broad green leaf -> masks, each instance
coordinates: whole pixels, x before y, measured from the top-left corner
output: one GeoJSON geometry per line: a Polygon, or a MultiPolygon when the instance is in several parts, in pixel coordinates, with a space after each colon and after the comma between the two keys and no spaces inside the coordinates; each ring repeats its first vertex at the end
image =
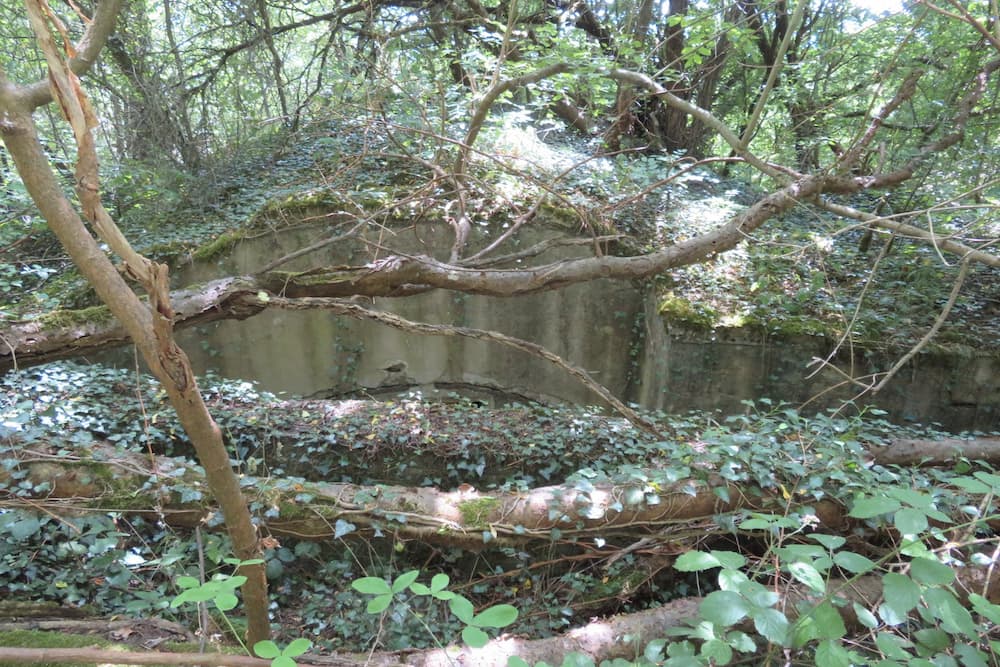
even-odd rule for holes
{"type": "Polygon", "coordinates": [[[481,648],[489,642],[489,636],[484,632],[478,628],[470,626],[466,626],[462,631],[461,635],[464,642],[471,648],[481,648]]]}
{"type": "Polygon", "coordinates": [[[409,588],[411,592],[417,595],[431,595],[431,589],[427,586],[419,582],[414,582],[409,588]]]}
{"type": "Polygon", "coordinates": [[[815,654],[815,663],[817,667],[850,667],[853,663],[850,654],[838,641],[831,639],[826,639],[817,646],[815,654]]]}
{"type": "Polygon", "coordinates": [[[735,631],[730,633],[726,636],[725,641],[737,651],[743,653],[750,653],[756,651],[756,645],[751,637],[746,633],[739,631],[735,631]]]}
{"type": "Polygon", "coordinates": [[[732,625],[743,619],[750,610],[750,604],[739,594],[732,591],[714,591],[704,598],[699,608],[702,617],[709,621],[723,627],[732,625]]]}
{"type": "Polygon", "coordinates": [[[931,652],[943,651],[952,645],[952,637],[946,632],[937,628],[924,628],[912,633],[918,644],[926,648],[931,652]]]}
{"type": "Polygon", "coordinates": [[[868,609],[855,602],[851,604],[858,620],[862,625],[870,629],[874,629],[878,627],[879,623],[875,615],[868,609]]]}
{"type": "Polygon", "coordinates": [[[764,609],[755,609],[752,614],[755,628],[759,633],[769,641],[774,644],[785,645],[789,629],[789,623],[786,617],[781,611],[771,608],[764,609]]]}
{"type": "Polygon", "coordinates": [[[829,550],[835,550],[846,544],[846,538],[838,535],[812,534],[808,537],[821,544],[829,550]]]}
{"type": "Polygon", "coordinates": [[[961,658],[964,667],[990,667],[986,660],[988,656],[980,650],[972,645],[962,644],[958,644],[953,649],[956,655],[961,658]]]}
{"type": "Polygon", "coordinates": [[[883,655],[891,659],[907,661],[913,656],[904,649],[913,646],[912,642],[890,633],[884,632],[880,632],[876,637],[876,645],[883,655]]]}
{"type": "Polygon", "coordinates": [[[713,639],[703,643],[701,649],[701,655],[712,660],[712,665],[727,665],[731,662],[733,655],[733,651],[731,647],[723,641],[717,639],[713,639]]]}
{"type": "Polygon", "coordinates": [[[674,568],[683,572],[693,572],[706,570],[719,566],[718,560],[713,557],[708,553],[696,551],[687,551],[679,556],[675,561],[674,568]]]}
{"type": "Polygon", "coordinates": [[[296,667],[297,664],[293,658],[285,655],[281,655],[272,660],[271,667],[296,667]]]}
{"type": "Polygon", "coordinates": [[[237,607],[239,602],[237,597],[231,593],[218,593],[213,599],[217,608],[222,611],[228,611],[237,607]]]}
{"type": "Polygon", "coordinates": [[[1000,625],[1000,605],[992,603],[981,595],[973,593],[969,595],[969,600],[976,612],[990,621],[995,624],[1000,625]]]}
{"type": "Polygon", "coordinates": [[[517,656],[509,656],[507,662],[507,667],[532,667],[528,662],[517,656]]]}
{"type": "Polygon", "coordinates": [[[411,570],[398,576],[394,581],[391,588],[393,593],[397,593],[401,592],[411,585],[418,578],[420,573],[419,570],[411,570]]]}
{"type": "Polygon", "coordinates": [[[824,578],[816,569],[813,565],[803,562],[793,562],[788,567],[789,571],[795,579],[804,584],[814,591],[820,594],[824,594],[826,590],[826,586],[824,578]]]}
{"type": "Polygon", "coordinates": [[[277,645],[272,640],[264,640],[254,644],[253,649],[255,654],[259,657],[265,659],[272,659],[281,655],[281,651],[277,645]]]}
{"type": "Polygon", "coordinates": [[[918,604],[921,592],[920,587],[907,576],[890,572],[883,576],[883,593],[885,604],[902,615],[906,614],[918,604]]]}
{"type": "Polygon", "coordinates": [[[875,563],[866,557],[849,551],[844,551],[834,554],[834,562],[840,567],[854,574],[863,574],[870,571],[876,567],[875,563]]]}
{"type": "Polygon", "coordinates": [[[933,616],[940,620],[942,629],[952,634],[963,634],[970,639],[978,639],[977,627],[969,612],[949,590],[935,587],[925,591],[924,598],[933,616]]]}
{"type": "Polygon", "coordinates": [[[914,558],[910,564],[910,575],[914,580],[927,586],[944,585],[950,584],[954,579],[956,575],[953,569],[933,558],[914,558]]]}
{"type": "Polygon", "coordinates": [[[923,511],[911,508],[902,508],[895,513],[893,520],[894,525],[900,533],[907,535],[915,535],[921,533],[928,527],[928,523],[926,515],[923,511]]]}
{"type": "Polygon", "coordinates": [[[456,596],[449,601],[449,608],[454,615],[461,621],[467,625],[471,624],[474,617],[474,606],[469,600],[461,596],[456,596]]]}
{"type": "Polygon", "coordinates": [[[433,576],[430,587],[432,591],[440,591],[446,588],[450,582],[450,578],[449,575],[442,573],[438,573],[433,576]]]}
{"type": "Polygon", "coordinates": [[[900,503],[893,499],[882,496],[876,496],[857,499],[848,515],[855,518],[866,519],[893,512],[900,508],[900,503]]]}
{"type": "Polygon", "coordinates": [[[311,647],[313,643],[309,640],[304,638],[297,638],[288,644],[282,652],[283,655],[293,657],[301,655],[308,651],[311,647]]]}
{"type": "Polygon", "coordinates": [[[384,579],[376,577],[363,577],[352,582],[352,588],[362,593],[380,595],[392,593],[392,589],[384,579]]]}
{"type": "Polygon", "coordinates": [[[385,595],[380,595],[374,598],[367,604],[366,611],[371,614],[375,614],[383,612],[392,602],[392,594],[383,594],[385,595]]]}
{"type": "Polygon", "coordinates": [[[479,627],[501,628],[511,624],[518,618],[518,610],[510,604],[502,604],[489,607],[475,616],[470,624],[479,627]]]}
{"type": "Polygon", "coordinates": [[[800,647],[815,639],[822,639],[837,640],[847,635],[846,627],[840,614],[834,606],[828,601],[824,601],[805,614],[800,617],[793,627],[792,631],[793,637],[793,646],[800,647]]]}
{"type": "Polygon", "coordinates": [[[176,583],[180,588],[184,589],[188,589],[196,587],[200,585],[200,582],[197,578],[189,576],[181,576],[176,578],[176,583]]]}
{"type": "Polygon", "coordinates": [[[949,480],[949,483],[959,487],[970,493],[977,494],[986,494],[994,491],[991,486],[983,482],[970,477],[957,477],[949,480]]]}
{"type": "Polygon", "coordinates": [[[730,551],[721,551],[713,550],[709,553],[716,558],[722,567],[733,570],[737,570],[745,566],[747,562],[746,558],[741,553],[730,551]]]}

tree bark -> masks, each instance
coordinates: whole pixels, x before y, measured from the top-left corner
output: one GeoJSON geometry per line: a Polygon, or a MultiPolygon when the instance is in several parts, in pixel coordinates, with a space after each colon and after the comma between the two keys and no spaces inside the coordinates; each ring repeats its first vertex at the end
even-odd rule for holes
{"type": "MultiPolygon", "coordinates": [[[[261,553],[250,515],[219,430],[205,406],[186,356],[172,339],[172,314],[167,289],[167,269],[135,254],[100,205],[95,156],[87,113],[89,109],[73,74],[62,62],[44,19],[44,10],[29,3],[29,17],[49,64],[53,92],[72,125],[80,153],[77,167],[78,195],[91,224],[105,236],[105,241],[126,258],[123,272],[141,280],[149,293],[149,307],[139,299],[88,230],[59,186],[39,140],[32,115],[35,106],[29,89],[12,85],[0,69],[0,134],[28,191],[60,243],[141,352],[152,373],[161,381],[204,466],[207,482],[223,512],[236,554],[242,561],[258,557],[261,553]]],[[[266,579],[261,564],[241,569],[249,579],[244,591],[248,620],[248,639],[253,642],[269,637],[266,579]]],[[[95,27],[92,22],[87,33],[109,34],[108,26],[95,27]]],[[[113,25],[116,12],[103,16],[113,25]]]]}

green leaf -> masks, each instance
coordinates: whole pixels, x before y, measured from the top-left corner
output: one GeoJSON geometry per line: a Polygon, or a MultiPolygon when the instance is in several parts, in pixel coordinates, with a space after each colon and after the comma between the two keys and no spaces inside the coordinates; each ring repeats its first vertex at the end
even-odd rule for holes
{"type": "Polygon", "coordinates": [[[846,538],[838,535],[812,534],[808,537],[821,544],[829,550],[835,550],[842,546],[846,543],[846,538]]]}
{"type": "Polygon", "coordinates": [[[959,644],[954,647],[954,653],[962,659],[962,664],[966,667],[990,667],[986,661],[987,655],[972,645],[959,644]]]}
{"type": "Polygon", "coordinates": [[[269,640],[265,640],[254,643],[253,650],[258,657],[265,659],[272,659],[281,655],[281,651],[275,642],[269,640]]]}
{"type": "Polygon", "coordinates": [[[851,604],[858,620],[862,625],[870,629],[874,629],[878,627],[879,623],[875,615],[868,609],[855,602],[851,604]]]}
{"type": "Polygon", "coordinates": [[[992,486],[970,477],[957,477],[949,480],[949,483],[959,487],[970,493],[983,495],[993,492],[992,486]]]}
{"type": "Polygon", "coordinates": [[[413,583],[419,577],[420,571],[418,570],[411,570],[398,576],[394,581],[391,588],[393,593],[398,593],[403,591],[413,583]]]}
{"type": "Polygon", "coordinates": [[[789,628],[789,623],[785,615],[779,610],[773,608],[755,609],[752,614],[755,628],[759,633],[772,643],[782,645],[786,644],[789,628]]]}
{"type": "Polygon", "coordinates": [[[509,656],[507,662],[507,667],[532,667],[531,665],[521,658],[517,656],[509,656]]]}
{"type": "Polygon", "coordinates": [[[731,591],[714,591],[704,598],[699,608],[701,616],[707,620],[719,626],[730,626],[742,620],[748,613],[750,609],[749,603],[738,593],[731,591]]]}
{"type": "Polygon", "coordinates": [[[381,595],[392,593],[392,589],[384,579],[376,577],[363,577],[352,582],[352,588],[362,593],[381,595]]]}
{"type": "Polygon", "coordinates": [[[501,628],[511,624],[518,618],[518,610],[510,604],[501,604],[489,607],[474,617],[470,624],[479,627],[484,627],[501,628]]]}
{"type": "Polygon", "coordinates": [[[711,660],[713,665],[728,665],[731,661],[733,657],[733,649],[726,643],[717,639],[713,639],[703,643],[701,649],[701,655],[711,660]]]}
{"type": "Polygon", "coordinates": [[[893,499],[882,496],[863,498],[856,499],[854,505],[848,515],[854,518],[865,519],[894,512],[901,507],[900,503],[893,499]]]}
{"type": "Polygon", "coordinates": [[[952,634],[963,634],[970,639],[978,640],[978,631],[970,613],[951,592],[944,588],[930,588],[924,592],[924,598],[933,616],[940,620],[942,629],[952,634]]]}
{"type": "Polygon", "coordinates": [[[923,646],[931,652],[943,651],[952,645],[952,637],[946,632],[937,628],[924,628],[913,633],[913,635],[919,645],[923,646]]]}
{"type": "Polygon", "coordinates": [[[918,604],[920,597],[920,587],[907,576],[890,572],[883,576],[883,593],[885,604],[901,615],[905,615],[918,604]]]}
{"type": "Polygon", "coordinates": [[[674,568],[683,572],[693,572],[702,571],[718,567],[721,565],[717,558],[708,553],[695,551],[688,551],[680,555],[675,562],[674,568]]]}
{"type": "Polygon", "coordinates": [[[301,655],[308,651],[312,647],[312,643],[310,640],[303,638],[297,638],[288,644],[282,652],[283,655],[293,657],[301,655]]]}
{"type": "Polygon", "coordinates": [[[464,642],[471,648],[481,648],[489,642],[489,636],[484,632],[478,628],[470,626],[466,626],[462,631],[461,635],[464,642]]]}
{"type": "Polygon", "coordinates": [[[924,531],[928,526],[927,515],[922,511],[917,509],[907,508],[902,508],[895,513],[893,523],[899,532],[906,535],[915,535],[924,531]]]}
{"type": "Polygon", "coordinates": [[[847,630],[839,611],[828,601],[824,601],[805,614],[800,617],[793,627],[792,631],[793,637],[793,646],[800,647],[815,639],[828,639],[833,640],[842,638],[847,635],[847,630]]]}
{"type": "Polygon", "coordinates": [[[383,595],[380,595],[374,598],[367,604],[366,611],[370,614],[377,614],[383,612],[392,603],[392,594],[387,594],[383,595]]]}
{"type": "Polygon", "coordinates": [[[914,580],[927,586],[944,585],[950,584],[954,579],[956,575],[953,569],[933,558],[915,558],[911,561],[910,568],[910,575],[914,580]]]}
{"type": "Polygon", "coordinates": [[[454,615],[461,621],[467,625],[471,624],[474,617],[474,607],[469,600],[461,596],[456,596],[449,601],[449,608],[454,615]]]}
{"type": "Polygon", "coordinates": [[[228,611],[238,607],[238,598],[231,593],[220,593],[213,597],[216,608],[222,611],[228,611]]]}
{"type": "Polygon", "coordinates": [[[789,571],[795,579],[804,584],[814,591],[820,594],[824,594],[826,590],[826,585],[823,576],[818,572],[814,566],[808,563],[800,562],[793,562],[788,567],[789,571]]]}
{"type": "Polygon", "coordinates": [[[853,662],[849,653],[838,641],[831,639],[827,639],[820,643],[817,647],[815,654],[815,663],[817,667],[851,667],[853,662]]]}
{"type": "Polygon", "coordinates": [[[991,602],[979,594],[973,593],[969,595],[969,600],[976,612],[990,621],[995,624],[1000,625],[1000,605],[991,602]]]}
{"type": "Polygon", "coordinates": [[[840,567],[854,574],[863,574],[872,570],[876,567],[875,563],[866,557],[852,552],[847,551],[845,552],[837,552],[834,556],[834,562],[840,567]]]}
{"type": "Polygon", "coordinates": [[[427,586],[418,582],[416,582],[410,585],[410,591],[416,595],[420,595],[422,596],[431,594],[431,589],[427,586]]]}
{"type": "Polygon", "coordinates": [[[176,584],[183,589],[188,589],[200,586],[200,582],[197,578],[189,576],[179,576],[176,580],[176,584]]]}
{"type": "Polygon", "coordinates": [[[890,633],[884,632],[880,632],[876,637],[876,645],[883,655],[889,658],[897,660],[907,661],[913,656],[903,648],[912,647],[912,642],[890,633]]]}
{"type": "Polygon", "coordinates": [[[296,661],[291,657],[283,655],[279,656],[272,660],[271,667],[296,667],[297,665],[296,661]]]}
{"type": "Polygon", "coordinates": [[[433,576],[430,587],[432,591],[440,591],[446,588],[450,581],[449,575],[441,573],[438,573],[433,576]]]}

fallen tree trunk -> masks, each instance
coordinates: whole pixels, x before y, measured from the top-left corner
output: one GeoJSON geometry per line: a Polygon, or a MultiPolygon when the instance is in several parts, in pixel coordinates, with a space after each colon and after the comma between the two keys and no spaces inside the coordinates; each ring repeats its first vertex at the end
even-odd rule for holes
{"type": "MultiPolygon", "coordinates": [[[[271,534],[307,539],[322,539],[354,531],[384,531],[434,544],[480,550],[485,544],[518,545],[540,540],[571,540],[592,536],[633,539],[655,533],[670,541],[680,554],[717,527],[712,516],[740,509],[787,512],[789,502],[779,494],[751,494],[710,475],[706,481],[686,480],[665,488],[639,484],[569,484],[541,487],[532,490],[481,493],[470,487],[448,492],[433,488],[308,482],[304,480],[243,478],[242,485],[248,495],[269,508],[261,526],[271,534]]],[[[37,445],[26,450],[0,450],[0,458],[20,461],[16,468],[26,472],[34,488],[47,489],[28,498],[8,495],[5,506],[46,507],[54,511],[80,511],[90,507],[136,514],[157,514],[173,526],[194,527],[213,511],[202,498],[207,487],[201,469],[183,459],[155,457],[120,451],[106,445],[94,445],[86,457],[71,457],[37,445]]],[[[842,506],[831,500],[809,502],[821,524],[836,532],[847,524],[842,506]]],[[[0,467],[0,484],[10,481],[11,471],[0,467]]]]}
{"type": "Polygon", "coordinates": [[[876,462],[885,465],[893,464],[902,466],[925,465],[943,465],[961,458],[986,462],[995,465],[1000,463],[1000,438],[945,438],[937,440],[921,439],[899,439],[892,441],[887,447],[870,450],[876,462]]]}

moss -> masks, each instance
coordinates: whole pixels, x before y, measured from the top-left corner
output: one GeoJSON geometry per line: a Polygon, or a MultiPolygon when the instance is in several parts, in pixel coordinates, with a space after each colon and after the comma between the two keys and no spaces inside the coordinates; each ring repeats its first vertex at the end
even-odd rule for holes
{"type": "Polygon", "coordinates": [[[202,261],[211,259],[219,255],[228,250],[238,242],[245,238],[245,233],[241,230],[235,230],[220,234],[217,238],[210,242],[203,245],[193,252],[192,257],[196,260],[202,261]]]}
{"type": "Polygon", "coordinates": [[[487,518],[499,505],[499,499],[489,496],[484,496],[479,498],[461,501],[457,506],[461,515],[464,527],[468,529],[482,529],[487,527],[487,518]]]}
{"type": "Polygon", "coordinates": [[[113,318],[108,306],[100,305],[80,309],[58,310],[44,314],[39,318],[40,322],[49,327],[67,327],[84,325],[90,323],[98,323],[105,322],[113,318]]]}
{"type": "Polygon", "coordinates": [[[708,329],[714,328],[719,322],[719,317],[714,309],[693,303],[685,299],[676,296],[671,292],[664,297],[659,306],[659,314],[670,321],[687,324],[708,329]]]}

